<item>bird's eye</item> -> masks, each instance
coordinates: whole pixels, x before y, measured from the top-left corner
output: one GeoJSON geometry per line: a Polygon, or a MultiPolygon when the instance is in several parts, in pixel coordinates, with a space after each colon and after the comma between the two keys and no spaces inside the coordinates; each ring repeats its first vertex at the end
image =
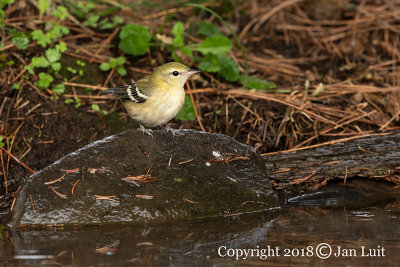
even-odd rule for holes
{"type": "Polygon", "coordinates": [[[175,76],[178,76],[179,74],[179,72],[178,71],[174,71],[171,73],[175,76]]]}

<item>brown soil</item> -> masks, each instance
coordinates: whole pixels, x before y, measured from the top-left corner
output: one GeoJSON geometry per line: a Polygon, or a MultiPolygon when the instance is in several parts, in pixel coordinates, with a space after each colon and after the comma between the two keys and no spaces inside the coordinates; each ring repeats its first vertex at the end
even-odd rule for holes
{"type": "MultiPolygon", "coordinates": [[[[199,111],[199,119],[206,131],[224,133],[253,146],[261,153],[268,153],[290,149],[298,149],[325,142],[344,142],[350,137],[365,136],[374,132],[399,130],[400,92],[399,50],[400,10],[398,1],[335,1],[331,0],[283,1],[239,1],[236,7],[226,10],[225,4],[207,4],[223,15],[237,33],[246,50],[250,74],[275,82],[279,89],[268,91],[241,90],[239,84],[232,84],[206,73],[191,83],[196,107],[199,111]],[[311,84],[307,92],[305,82],[311,84]],[[319,94],[311,95],[323,87],[319,94]]],[[[33,42],[27,50],[21,51],[11,45],[11,36],[5,36],[5,46],[0,49],[0,55],[16,63],[12,66],[4,66],[0,74],[0,133],[5,139],[3,148],[34,170],[39,170],[66,154],[93,141],[135,126],[134,122],[127,117],[121,104],[101,95],[98,90],[87,91],[80,86],[68,87],[66,94],[54,101],[52,91],[40,91],[24,78],[24,67],[32,56],[44,55],[44,49],[33,42]],[[67,104],[63,101],[74,96],[80,98],[82,106],[75,108],[73,103],[67,104]],[[91,104],[97,104],[110,114],[104,115],[91,109],[91,104]],[[15,90],[10,87],[15,82],[20,84],[21,90],[15,90]]],[[[124,84],[148,73],[156,66],[172,59],[167,49],[153,48],[146,56],[140,57],[127,56],[128,77],[124,80],[114,72],[108,73],[97,70],[100,63],[122,54],[118,49],[118,29],[98,32],[89,31],[79,23],[67,19],[63,24],[72,31],[63,39],[68,45],[68,50],[63,57],[63,64],[73,64],[76,58],[93,62],[87,66],[87,75],[78,79],[68,72],[62,72],[58,79],[66,78],[68,82],[107,87],[124,84]],[[75,54],[74,49],[80,49],[80,54],[75,54]]],[[[0,185],[0,208],[8,208],[18,187],[29,176],[29,171],[2,150],[0,185]],[[7,193],[5,183],[6,178],[8,182],[7,193]]],[[[43,28],[44,20],[38,17],[37,9],[31,4],[18,3],[6,10],[6,26],[27,30],[43,28]],[[30,20],[24,20],[28,16],[36,16],[30,20]]],[[[141,11],[121,10],[117,14],[124,18],[126,23],[138,23],[148,25],[152,33],[164,22],[168,12],[143,7],[141,11]]],[[[215,17],[187,7],[178,11],[166,24],[165,33],[170,34],[170,28],[175,21],[183,21],[187,27],[198,20],[207,20],[221,26],[221,32],[231,35],[215,17]]],[[[182,122],[173,120],[171,127],[201,129],[197,121],[182,122]]],[[[244,68],[244,57],[236,46],[231,54],[240,66],[244,68]]],[[[187,42],[198,42],[188,31],[187,42]]],[[[175,6],[163,6],[175,13],[175,6]]],[[[106,9],[105,5],[96,5],[97,9],[106,9]]]]}

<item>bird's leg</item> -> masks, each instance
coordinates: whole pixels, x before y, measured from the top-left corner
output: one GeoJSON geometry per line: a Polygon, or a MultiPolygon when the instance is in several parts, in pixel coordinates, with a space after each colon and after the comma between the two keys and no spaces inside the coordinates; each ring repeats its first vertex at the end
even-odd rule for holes
{"type": "Polygon", "coordinates": [[[146,129],[139,121],[138,124],[139,122],[139,127],[138,131],[144,132],[142,133],[145,134],[149,134],[147,135],[152,136],[152,130],[150,129],[146,129]]]}
{"type": "Polygon", "coordinates": [[[178,130],[176,129],[171,128],[168,124],[165,124],[163,128],[163,130],[165,130],[167,132],[171,132],[173,136],[173,137],[177,134],[178,130]]]}

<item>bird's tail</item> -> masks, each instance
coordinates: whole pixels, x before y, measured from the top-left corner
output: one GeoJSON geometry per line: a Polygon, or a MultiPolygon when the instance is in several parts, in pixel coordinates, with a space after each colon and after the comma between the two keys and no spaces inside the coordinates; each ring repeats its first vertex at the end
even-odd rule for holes
{"type": "Polygon", "coordinates": [[[122,89],[121,87],[117,87],[115,88],[110,88],[106,90],[102,90],[101,92],[103,93],[110,94],[115,94],[118,90],[122,89]]]}

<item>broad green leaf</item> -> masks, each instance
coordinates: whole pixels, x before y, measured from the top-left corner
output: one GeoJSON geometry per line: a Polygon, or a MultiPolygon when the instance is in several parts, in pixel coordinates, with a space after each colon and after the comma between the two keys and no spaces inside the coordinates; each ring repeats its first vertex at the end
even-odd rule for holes
{"type": "Polygon", "coordinates": [[[203,54],[213,54],[220,55],[225,54],[231,50],[232,46],[232,44],[231,40],[224,36],[217,35],[213,35],[215,36],[208,37],[202,42],[197,45],[197,46],[193,49],[199,51],[203,54]]]}
{"type": "Polygon", "coordinates": [[[222,35],[219,29],[212,23],[210,23],[202,21],[202,22],[199,23],[198,26],[197,34],[200,35],[208,36],[217,35],[222,35]]]}
{"type": "Polygon", "coordinates": [[[173,61],[177,62],[181,62],[181,60],[177,53],[177,50],[175,49],[174,48],[171,52],[171,54],[173,61]]]}
{"type": "Polygon", "coordinates": [[[199,69],[208,72],[216,72],[220,71],[220,64],[219,60],[216,56],[212,54],[208,54],[203,58],[201,60],[198,66],[199,66],[199,69]]]}
{"type": "Polygon", "coordinates": [[[120,39],[119,48],[123,51],[128,54],[135,55],[141,55],[146,53],[149,47],[149,42],[152,37],[147,27],[137,24],[129,24],[124,26],[121,31],[119,35],[120,39]]]}
{"type": "Polygon", "coordinates": [[[82,24],[85,26],[89,26],[95,28],[98,26],[98,21],[100,18],[100,16],[98,15],[90,15],[88,19],[82,24]]]}
{"type": "Polygon", "coordinates": [[[50,75],[42,72],[38,74],[39,78],[39,82],[38,80],[37,84],[40,89],[47,89],[50,85],[53,80],[53,77],[50,75]]]}
{"type": "Polygon", "coordinates": [[[227,55],[218,55],[218,59],[220,63],[221,68],[220,69],[220,74],[227,80],[233,82],[239,80],[240,76],[239,71],[235,63],[232,58],[227,55]]]}
{"type": "Polygon", "coordinates": [[[53,70],[57,73],[61,70],[61,63],[59,62],[53,62],[55,63],[51,63],[51,66],[53,70]]]}
{"type": "Polygon", "coordinates": [[[196,118],[195,112],[189,95],[186,95],[185,97],[185,101],[184,105],[181,110],[175,117],[176,119],[184,121],[191,120],[195,120],[196,118]]]}
{"type": "Polygon", "coordinates": [[[69,29],[63,26],[59,25],[56,24],[46,35],[50,37],[48,38],[55,39],[60,38],[64,35],[69,33],[69,29]]]}
{"type": "Polygon", "coordinates": [[[178,49],[182,52],[182,54],[189,56],[192,60],[193,57],[192,50],[186,46],[183,46],[178,49]]]}
{"type": "Polygon", "coordinates": [[[247,76],[247,79],[245,76],[241,76],[240,81],[244,87],[245,87],[249,89],[272,89],[276,88],[276,87],[275,83],[264,80],[254,76],[247,76]]]}
{"type": "Polygon", "coordinates": [[[96,111],[100,111],[100,108],[98,104],[92,104],[91,106],[92,110],[96,111]]]}
{"type": "Polygon", "coordinates": [[[34,72],[33,67],[29,65],[25,65],[27,66],[24,66],[24,70],[25,68],[28,72],[28,73],[32,75],[34,72]]]}
{"type": "Polygon", "coordinates": [[[112,58],[110,58],[109,61],[110,68],[115,68],[117,66],[117,62],[116,59],[112,58]]]}
{"type": "Polygon", "coordinates": [[[116,70],[118,73],[119,74],[122,76],[125,76],[127,73],[126,69],[121,66],[119,67],[117,67],[116,70]]]}
{"type": "Polygon", "coordinates": [[[61,42],[58,44],[56,44],[55,48],[62,53],[66,51],[67,49],[66,43],[65,42],[61,42]]]}
{"type": "Polygon", "coordinates": [[[118,57],[116,60],[116,64],[118,65],[122,65],[126,62],[126,58],[122,56],[118,57]]]}
{"type": "Polygon", "coordinates": [[[56,86],[52,88],[52,90],[55,94],[60,95],[64,94],[65,89],[65,85],[63,84],[57,84],[56,86]]]}
{"type": "Polygon", "coordinates": [[[61,54],[60,51],[55,48],[51,48],[53,49],[47,49],[45,53],[47,58],[50,63],[53,63],[57,61],[61,58],[61,54]]]}
{"type": "Polygon", "coordinates": [[[1,9],[7,5],[12,4],[16,1],[14,0],[0,0],[0,7],[1,9]]]}
{"type": "Polygon", "coordinates": [[[68,16],[69,14],[67,8],[66,8],[62,6],[57,6],[56,10],[53,11],[53,15],[57,18],[61,20],[65,20],[68,16]]]}
{"type": "Polygon", "coordinates": [[[27,49],[30,41],[29,36],[23,32],[16,32],[13,34],[12,41],[17,47],[17,48],[22,50],[27,49]]]}
{"type": "Polygon", "coordinates": [[[47,10],[50,6],[50,4],[49,0],[39,0],[38,3],[40,14],[41,15],[43,15],[47,10]]]}
{"type": "Polygon", "coordinates": [[[107,71],[111,68],[109,63],[107,62],[105,62],[100,65],[100,69],[103,71],[107,71]]]}
{"type": "Polygon", "coordinates": [[[48,67],[49,65],[49,63],[47,59],[43,57],[33,57],[32,60],[32,66],[33,68],[48,67]]]}
{"type": "Polygon", "coordinates": [[[178,22],[173,26],[172,31],[172,35],[173,33],[174,37],[172,41],[172,45],[175,47],[180,47],[184,45],[183,36],[184,30],[184,26],[182,22],[178,22]]]}
{"type": "Polygon", "coordinates": [[[42,30],[33,30],[31,34],[33,40],[36,40],[38,44],[42,46],[43,47],[45,47],[48,46],[46,45],[51,43],[51,39],[49,35],[43,33],[42,30]]]}

